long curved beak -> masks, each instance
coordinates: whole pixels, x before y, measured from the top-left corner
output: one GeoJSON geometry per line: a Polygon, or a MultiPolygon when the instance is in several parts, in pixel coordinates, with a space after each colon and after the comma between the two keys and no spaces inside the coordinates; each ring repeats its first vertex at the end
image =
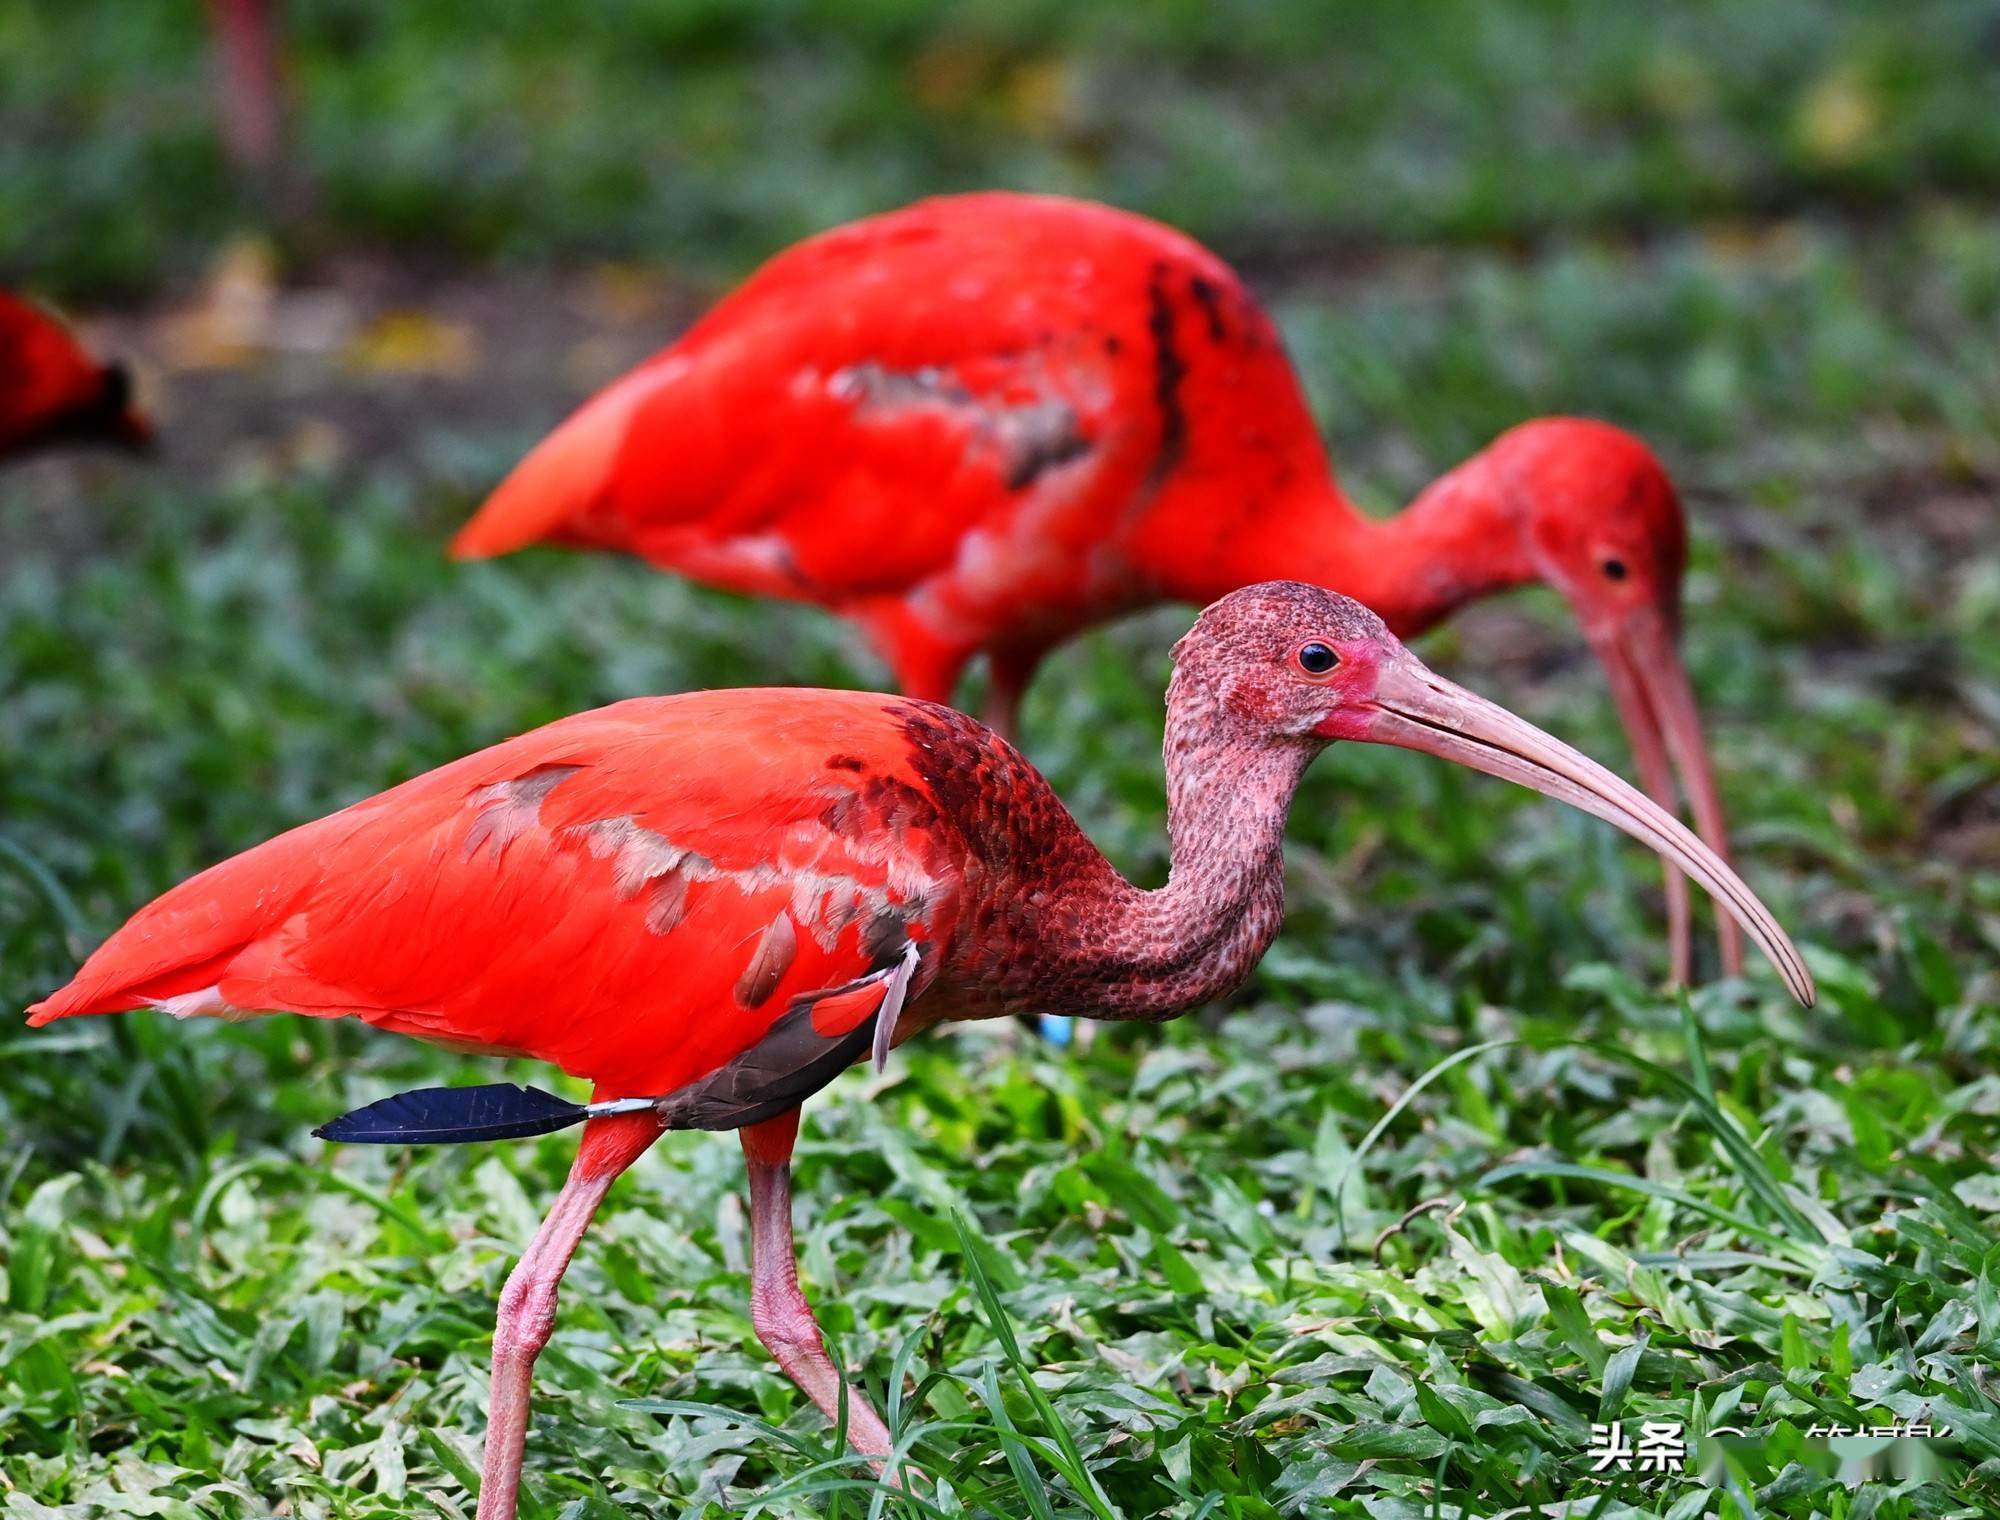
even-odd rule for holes
{"type": "MultiPolygon", "coordinates": [[[[1725,819],[1697,708],[1668,615],[1649,607],[1590,637],[1602,662],[1647,794],[1669,812],[1677,810],[1679,795],[1685,794],[1699,835],[1720,860],[1730,860],[1725,819]]],[[[1665,877],[1673,979],[1684,984],[1692,978],[1692,928],[1686,877],[1668,864],[1665,877]]],[[[1725,976],[1741,974],[1744,945],[1734,922],[1725,915],[1718,920],[1720,960],[1725,976]]]]}
{"type": "Polygon", "coordinates": [[[1721,857],[1665,809],[1591,759],[1498,706],[1434,674],[1405,650],[1385,660],[1379,671],[1372,716],[1363,738],[1419,750],[1528,787],[1605,820],[1656,852],[1668,865],[1700,883],[1762,949],[1795,997],[1809,1007],[1815,999],[1813,980],[1800,954],[1770,913],[1721,857]]]}

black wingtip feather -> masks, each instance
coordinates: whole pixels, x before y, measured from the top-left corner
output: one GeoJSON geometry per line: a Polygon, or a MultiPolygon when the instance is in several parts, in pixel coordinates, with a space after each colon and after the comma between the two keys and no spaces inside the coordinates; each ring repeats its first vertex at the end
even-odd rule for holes
{"type": "Polygon", "coordinates": [[[421,1089],[398,1094],[349,1112],[313,1130],[314,1136],[339,1143],[408,1145],[460,1143],[534,1136],[553,1132],[585,1120],[586,1108],[539,1089],[508,1084],[421,1089]]]}

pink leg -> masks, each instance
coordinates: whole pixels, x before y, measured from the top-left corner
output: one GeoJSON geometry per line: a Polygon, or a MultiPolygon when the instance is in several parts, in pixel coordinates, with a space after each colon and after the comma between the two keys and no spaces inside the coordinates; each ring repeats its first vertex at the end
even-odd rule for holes
{"type": "Polygon", "coordinates": [[[529,1411],[533,1366],[553,1330],[559,1284],[588,1224],[615,1179],[663,1133],[649,1114],[594,1119],[587,1122],[577,1160],[565,1185],[532,1242],[511,1273],[500,1297],[494,1340],[488,1426],[477,1520],[514,1520],[529,1411]]]}
{"type": "Polygon", "coordinates": [[[899,598],[881,598],[863,607],[850,610],[849,615],[861,626],[893,675],[896,689],[908,696],[949,706],[954,704],[955,691],[973,650],[947,647],[918,622],[899,598]]]}
{"type": "Polygon", "coordinates": [[[272,171],[279,152],[282,123],[282,109],[278,52],[269,0],[210,0],[214,42],[220,61],[219,91],[222,133],[226,150],[238,167],[262,176],[272,171]]]}
{"type": "Polygon", "coordinates": [[[989,727],[1011,742],[1017,741],[1020,703],[1045,653],[1043,648],[1022,649],[1017,647],[990,651],[988,657],[988,695],[984,721],[989,727]]]}
{"type": "MultiPolygon", "coordinates": [[[[751,1311],[756,1334],[786,1374],[832,1422],[838,1423],[844,1378],[827,1353],[820,1328],[798,1284],[791,1214],[790,1157],[799,1122],[798,1110],[740,1131],[750,1178],[753,1249],[751,1311]]],[[[894,1446],[888,1428],[866,1399],[857,1390],[845,1389],[848,1443],[880,1473],[894,1446]]]]}

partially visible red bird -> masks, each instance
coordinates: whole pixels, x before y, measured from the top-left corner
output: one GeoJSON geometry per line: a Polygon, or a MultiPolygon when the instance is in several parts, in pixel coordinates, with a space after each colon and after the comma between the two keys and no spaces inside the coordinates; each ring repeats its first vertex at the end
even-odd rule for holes
{"type": "MultiPolygon", "coordinates": [[[[1008,733],[1023,689],[1048,649],[1087,626],[1160,601],[1208,602],[1247,583],[1292,576],[1355,596],[1409,638],[1476,598],[1531,581],[1554,585],[1570,602],[1607,671],[1648,792],[1673,809],[1677,765],[1702,837],[1726,857],[1726,828],[1694,702],[1676,648],[1686,538],[1677,494],[1657,458],[1633,435],[1600,422],[1556,417],[1522,424],[1433,484],[1400,516],[1369,519],[1341,493],[1274,325],[1232,269],[1189,238],[1148,219],[1092,203],[1006,192],[933,199],[816,236],[774,257],[667,349],[584,405],[520,464],[455,539],[460,556],[495,556],[541,540],[619,549],[720,588],[817,602],[861,624],[907,693],[946,703],[975,654],[989,660],[992,724],[1008,733]]],[[[1668,872],[1673,971],[1686,980],[1691,950],[1686,883],[1668,872]]],[[[1723,923],[1724,970],[1740,970],[1741,944],[1723,923]]]]}
{"type": "Polygon", "coordinates": [[[67,330],[39,307],[0,289],[0,457],[24,453],[40,447],[64,443],[105,442],[135,448],[151,442],[151,425],[132,402],[130,376],[121,364],[103,364],[86,354],[67,330]]]}
{"type": "MultiPolygon", "coordinates": [[[[573,1174],[502,1294],[496,1331],[480,1520],[514,1515],[534,1360],[550,1334],[563,1270],[612,1180],[667,1128],[741,1129],[753,1200],[752,1324],[782,1368],[830,1419],[845,1391],[795,1277],[788,1168],[802,1102],[860,1057],[936,1023],[1046,1010],[1113,1019],[1161,1020],[1210,1002],[1240,984],[1274,937],[1283,913],[1282,832],[1296,786],[1318,751],[1340,738],[1414,747],[1513,780],[1605,818],[1689,872],[1742,921],[1801,1000],[1811,1001],[1811,978],[1782,930],[1730,869],[1665,811],[1571,748],[1426,670],[1365,607],[1317,588],[1284,582],[1241,590],[1206,610],[1177,648],[1165,738],[1173,869],[1159,890],[1134,887],[1087,839],[1045,781],[1005,739],[950,708],[917,699],[844,691],[740,690],[635,700],[562,720],[434,771],[228,860],[167,893],[114,934],[29,1022],[145,1007],[230,1017],[267,1010],[360,1018],[380,1028],[543,1059],[595,1084],[590,1106],[507,1086],[408,1093],[348,1115],[322,1131],[333,1138],[409,1143],[532,1133],[587,1122],[573,1174]]],[[[845,1393],[853,1448],[880,1464],[892,1456],[891,1434],[858,1393],[845,1393]]]]}

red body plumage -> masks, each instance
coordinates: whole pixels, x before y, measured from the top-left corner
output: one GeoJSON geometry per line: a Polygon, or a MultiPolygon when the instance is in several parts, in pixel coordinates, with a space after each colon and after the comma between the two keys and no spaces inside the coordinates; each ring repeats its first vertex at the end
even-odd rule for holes
{"type": "MultiPolygon", "coordinates": [[[[870,1047],[935,1021],[1041,1008],[1119,1018],[1170,1018],[1238,986],[1275,936],[1283,913],[1283,825],[1298,783],[1317,753],[1340,738],[1426,750],[1527,785],[1610,820],[1699,878],[1741,918],[1803,1001],[1813,988],[1795,948],[1738,878],[1663,811],[1578,753],[1422,668],[1367,609],[1317,588],[1284,582],[1245,589],[1208,608],[1176,650],[1166,741],[1172,872],[1151,892],[1119,876],[1011,743],[959,712],[921,700],[851,692],[752,690],[640,699],[566,719],[448,765],[221,863],[147,906],[92,955],[71,983],[31,1010],[31,1023],[153,1004],[183,1015],[290,1011],[538,1057],[593,1080],[606,1108],[571,1111],[588,1122],[575,1170],[500,1298],[481,1520],[513,1520],[533,1365],[554,1321],[556,1284],[610,1181],[668,1127],[739,1128],[752,1181],[752,1322],[783,1368],[871,1461],[888,1460],[892,1434],[828,1359],[793,1269],[788,1162],[800,1105],[870,1047]]],[[[336,1122],[349,1139],[533,1132],[562,1100],[505,1089],[475,1104],[412,1093],[336,1122]]]]}
{"type": "Polygon", "coordinates": [[[67,330],[38,307],[0,290],[0,457],[59,441],[100,441],[137,445],[150,439],[150,426],[131,405],[129,380],[120,366],[100,364],[84,352],[67,330]]]}
{"type": "MultiPolygon", "coordinates": [[[[773,689],[638,699],[560,721],[431,772],[225,861],[163,895],[99,948],[69,986],[31,1010],[31,1022],[158,1004],[182,1013],[283,1010],[319,1017],[350,1015],[401,1033],[534,1056],[594,1081],[608,1095],[674,1091],[751,1048],[801,993],[839,987],[866,975],[880,959],[870,941],[884,923],[928,946],[950,934],[963,864],[911,764],[901,701],[868,694],[773,689]]],[[[869,1009],[820,1010],[851,1024],[869,1009]]]]}
{"type": "Polygon", "coordinates": [[[1186,237],[1146,220],[1083,202],[994,194],[936,200],[817,236],[776,257],[662,354],[594,399],[526,459],[455,541],[461,555],[497,555],[540,539],[618,548],[730,590],[819,601],[865,623],[911,693],[946,701],[963,662],[982,649],[1029,658],[1092,622],[1161,598],[1205,600],[1240,532],[1275,530],[1265,511],[1292,490],[1331,491],[1323,454],[1274,328],[1228,267],[1186,237]]]}

